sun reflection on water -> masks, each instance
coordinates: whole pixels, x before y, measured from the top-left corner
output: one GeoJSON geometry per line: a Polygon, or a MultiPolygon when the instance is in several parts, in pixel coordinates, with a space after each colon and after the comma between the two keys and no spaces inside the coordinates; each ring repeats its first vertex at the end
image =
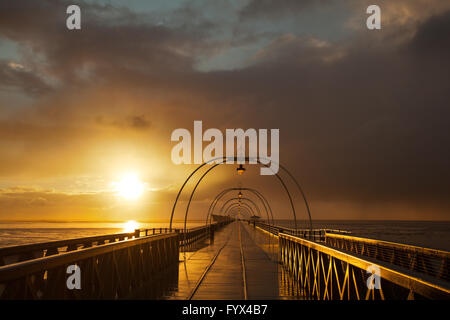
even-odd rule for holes
{"type": "Polygon", "coordinates": [[[135,230],[140,228],[140,224],[137,222],[133,220],[130,220],[125,223],[124,222],[123,228],[123,232],[127,233],[134,232],[135,230]]]}

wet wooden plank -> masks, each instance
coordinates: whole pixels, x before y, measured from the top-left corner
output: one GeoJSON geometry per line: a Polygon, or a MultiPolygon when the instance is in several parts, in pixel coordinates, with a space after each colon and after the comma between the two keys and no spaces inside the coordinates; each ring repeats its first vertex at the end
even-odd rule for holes
{"type": "Polygon", "coordinates": [[[245,262],[247,291],[248,299],[298,299],[299,295],[286,280],[287,278],[277,260],[278,245],[274,238],[262,232],[240,222],[236,222],[227,226],[215,234],[214,243],[188,254],[180,254],[179,275],[178,287],[166,298],[171,299],[186,299],[190,294],[215,255],[223,247],[214,263],[206,274],[192,299],[221,300],[235,299],[239,300],[244,299],[244,286],[241,251],[242,246],[245,262]]]}

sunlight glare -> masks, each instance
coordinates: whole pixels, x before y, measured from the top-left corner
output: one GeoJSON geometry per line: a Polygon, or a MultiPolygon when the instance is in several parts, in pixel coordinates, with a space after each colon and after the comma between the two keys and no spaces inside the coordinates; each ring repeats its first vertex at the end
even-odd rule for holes
{"type": "Polygon", "coordinates": [[[135,174],[128,174],[123,177],[121,181],[114,183],[118,195],[123,197],[126,199],[136,199],[140,197],[143,193],[144,191],[144,185],[138,178],[135,174]]]}
{"type": "Polygon", "coordinates": [[[134,232],[137,229],[139,229],[139,223],[133,220],[130,220],[126,222],[123,227],[123,232],[128,233],[134,232]]]}

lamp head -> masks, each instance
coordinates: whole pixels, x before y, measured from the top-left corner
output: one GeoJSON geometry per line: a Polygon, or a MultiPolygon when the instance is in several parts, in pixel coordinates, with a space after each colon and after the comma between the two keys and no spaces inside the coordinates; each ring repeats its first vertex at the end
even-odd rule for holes
{"type": "Polygon", "coordinates": [[[238,174],[241,175],[245,172],[246,169],[244,168],[242,164],[241,163],[237,169],[236,169],[238,174]]]}

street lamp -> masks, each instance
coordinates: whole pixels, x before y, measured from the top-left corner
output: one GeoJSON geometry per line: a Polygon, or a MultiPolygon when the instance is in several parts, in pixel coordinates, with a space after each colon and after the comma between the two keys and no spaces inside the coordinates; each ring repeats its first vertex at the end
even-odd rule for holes
{"type": "Polygon", "coordinates": [[[246,170],[241,163],[237,169],[236,169],[239,175],[242,175],[245,171],[246,170]]]}

